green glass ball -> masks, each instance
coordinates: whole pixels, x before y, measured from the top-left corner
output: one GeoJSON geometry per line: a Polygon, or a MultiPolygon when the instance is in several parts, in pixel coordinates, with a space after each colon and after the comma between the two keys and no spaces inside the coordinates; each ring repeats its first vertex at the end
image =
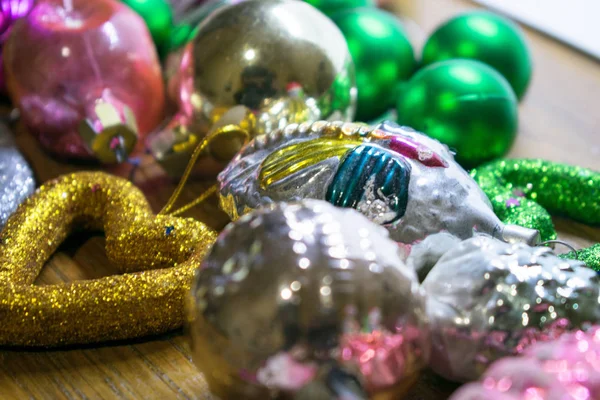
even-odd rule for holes
{"type": "Polygon", "coordinates": [[[380,9],[363,7],[339,12],[331,16],[345,36],[355,65],[358,96],[356,120],[364,122],[378,117],[394,105],[395,99],[394,93],[398,83],[409,78],[416,68],[416,63],[412,46],[400,21],[393,15],[380,9]]]}
{"type": "Polygon", "coordinates": [[[328,16],[336,12],[347,9],[368,6],[374,6],[374,0],[304,0],[308,3],[317,8],[328,16]]]}
{"type": "Polygon", "coordinates": [[[509,150],[516,136],[518,125],[518,101],[511,87],[504,77],[490,67],[478,61],[456,59],[436,63],[421,70],[408,82],[398,90],[397,117],[400,124],[412,127],[444,143],[457,152],[456,159],[463,167],[470,169],[483,163],[505,155],[509,150]]]}
{"type": "Polygon", "coordinates": [[[197,31],[200,24],[214,12],[224,7],[242,2],[246,0],[209,0],[201,4],[187,13],[172,31],[168,48],[169,51],[174,51],[183,46],[193,39],[197,31]]]}
{"type": "Polygon", "coordinates": [[[181,24],[174,27],[171,34],[168,46],[168,51],[175,51],[189,42],[193,36],[194,29],[191,25],[187,24],[181,24]]]}
{"type": "Polygon", "coordinates": [[[123,0],[121,1],[130,7],[144,19],[151,35],[158,50],[162,54],[168,48],[171,38],[171,34],[174,26],[173,15],[171,7],[167,0],[123,0]]]}
{"type": "Polygon", "coordinates": [[[422,64],[426,66],[439,61],[456,58],[462,58],[478,60],[494,68],[506,78],[519,98],[524,95],[531,79],[532,71],[531,54],[521,29],[511,21],[501,16],[487,12],[472,12],[451,19],[437,29],[428,39],[423,49],[422,64]]]}

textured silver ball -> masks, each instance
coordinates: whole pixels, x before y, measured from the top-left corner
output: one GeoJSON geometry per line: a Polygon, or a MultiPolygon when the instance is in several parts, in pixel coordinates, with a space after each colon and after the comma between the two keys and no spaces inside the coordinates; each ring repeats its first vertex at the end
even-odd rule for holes
{"type": "Polygon", "coordinates": [[[336,208],[326,202],[308,200],[300,203],[274,205],[271,209],[258,210],[229,225],[220,236],[198,272],[192,291],[189,317],[194,361],[204,374],[213,392],[223,398],[266,398],[279,395],[305,399],[355,398],[390,395],[392,399],[410,386],[426,361],[429,347],[423,299],[415,273],[404,264],[400,249],[383,228],[373,224],[354,210],[336,208]]]}
{"type": "MultiPolygon", "coordinates": [[[[581,262],[558,258],[548,247],[530,247],[523,244],[508,244],[486,236],[478,236],[455,245],[442,256],[428,274],[422,285],[427,297],[427,313],[431,324],[432,344],[431,368],[441,375],[451,380],[466,381],[477,379],[493,361],[505,356],[519,354],[532,343],[554,339],[565,332],[582,328],[600,322],[600,280],[596,272],[588,268],[581,262]]],[[[414,259],[410,265],[427,264],[414,259]]]]}
{"type": "Polygon", "coordinates": [[[35,182],[33,177],[33,173],[29,165],[17,148],[13,140],[12,135],[8,128],[3,123],[0,127],[0,229],[3,228],[11,214],[16,210],[19,204],[35,191],[35,182]]]}

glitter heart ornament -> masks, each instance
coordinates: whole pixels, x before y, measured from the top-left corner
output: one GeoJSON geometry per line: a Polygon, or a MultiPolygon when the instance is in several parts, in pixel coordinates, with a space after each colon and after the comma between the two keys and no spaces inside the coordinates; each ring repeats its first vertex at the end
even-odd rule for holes
{"type": "Polygon", "coordinates": [[[205,253],[216,238],[216,233],[201,222],[190,219],[154,214],[143,194],[128,181],[104,173],[83,172],[64,176],[47,183],[25,202],[9,220],[0,237],[0,345],[25,346],[53,346],[125,339],[164,332],[181,326],[184,319],[184,300],[190,286],[194,271],[200,264],[205,253]],[[106,237],[106,253],[119,270],[119,274],[98,279],[39,286],[33,283],[46,262],[66,237],[78,227],[96,231],[104,230],[106,237]]]}

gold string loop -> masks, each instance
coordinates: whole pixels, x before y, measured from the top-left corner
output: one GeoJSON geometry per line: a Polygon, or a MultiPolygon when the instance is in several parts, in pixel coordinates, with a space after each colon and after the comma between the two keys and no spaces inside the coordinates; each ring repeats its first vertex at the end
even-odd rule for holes
{"type": "Polygon", "coordinates": [[[179,197],[188,180],[199,157],[217,137],[235,134],[243,136],[245,145],[250,139],[250,133],[238,125],[234,124],[229,124],[216,129],[207,135],[198,145],[194,151],[188,163],[180,181],[167,203],[159,213],[159,215],[179,215],[198,205],[217,192],[217,184],[211,187],[196,199],[174,211],[171,211],[179,197]]]}

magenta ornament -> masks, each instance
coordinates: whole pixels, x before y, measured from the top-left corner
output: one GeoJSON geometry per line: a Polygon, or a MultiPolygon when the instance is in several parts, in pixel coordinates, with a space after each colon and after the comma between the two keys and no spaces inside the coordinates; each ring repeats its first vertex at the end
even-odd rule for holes
{"type": "Polygon", "coordinates": [[[0,0],[0,90],[5,90],[4,65],[3,67],[2,53],[1,53],[3,46],[9,35],[15,22],[19,19],[27,15],[33,6],[34,0],[0,0]]]}
{"type": "Polygon", "coordinates": [[[33,6],[34,4],[34,0],[0,0],[0,43],[4,43],[8,36],[15,21],[27,15],[33,6]]]}
{"type": "Polygon", "coordinates": [[[600,398],[600,329],[596,326],[586,332],[582,331],[566,334],[551,342],[537,344],[528,349],[523,356],[506,358],[498,361],[489,368],[479,382],[463,386],[452,396],[450,400],[476,400],[480,399],[493,400],[591,400],[600,398]]]}
{"type": "Polygon", "coordinates": [[[116,0],[46,0],[36,5],[28,15],[16,23],[4,49],[4,54],[8,92],[15,105],[20,109],[23,121],[45,148],[55,155],[71,159],[94,159],[104,163],[124,161],[144,136],[160,123],[164,109],[164,89],[160,66],[154,45],[143,20],[132,10],[116,0]]]}

